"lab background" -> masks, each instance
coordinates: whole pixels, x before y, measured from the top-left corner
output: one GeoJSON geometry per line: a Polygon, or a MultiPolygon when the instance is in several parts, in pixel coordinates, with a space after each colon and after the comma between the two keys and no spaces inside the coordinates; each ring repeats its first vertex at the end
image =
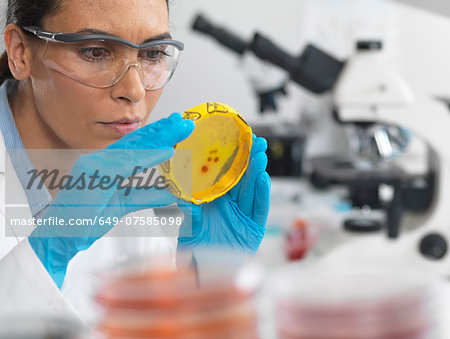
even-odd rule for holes
{"type": "MultiPolygon", "coordinates": [[[[383,311],[390,325],[377,322],[377,328],[396,328],[392,323],[411,325],[409,338],[450,338],[450,290],[450,265],[447,240],[450,235],[450,214],[442,212],[448,197],[443,192],[447,184],[445,161],[447,154],[444,134],[432,124],[420,123],[437,116],[437,126],[445,127],[446,104],[426,106],[430,100],[450,98],[450,4],[445,0],[422,1],[418,0],[171,0],[170,23],[172,37],[185,43],[178,67],[150,118],[152,122],[175,112],[182,112],[201,103],[214,101],[224,103],[236,109],[254,130],[269,141],[269,173],[272,179],[271,207],[265,237],[255,259],[261,267],[262,295],[258,303],[261,338],[278,338],[307,329],[317,335],[319,327],[326,328],[334,309],[340,315],[345,308],[350,314],[340,326],[357,328],[358,316],[351,312],[351,300],[363,300],[368,309],[359,308],[360,316],[379,316],[383,311]],[[199,15],[250,44],[257,31],[289,55],[298,58],[309,44],[343,63],[343,69],[333,86],[318,95],[290,80],[288,72],[257,57],[249,50],[240,55],[219,43],[212,37],[193,29],[193,23],[199,15]],[[399,86],[399,91],[388,92],[387,102],[381,95],[378,103],[369,95],[356,91],[354,99],[348,91],[337,92],[338,84],[343,86],[342,73],[358,53],[375,53],[375,68],[369,58],[357,59],[368,67],[356,75],[356,86],[380,70],[386,69],[386,79],[399,86]],[[386,103],[400,109],[402,122],[410,120],[423,127],[423,136],[412,133],[409,122],[402,126],[386,124],[394,111],[389,106],[386,113],[373,113],[373,105],[386,103]],[[268,108],[261,114],[259,91],[285,89],[286,96],[277,91],[270,97],[277,106],[276,111],[268,108]],[[322,165],[330,162],[340,160],[356,168],[353,178],[322,165]],[[310,325],[306,320],[310,310],[314,310],[319,326],[310,325]],[[295,309],[297,300],[307,301],[312,308],[295,309]],[[440,147],[429,151],[427,135],[437,135],[429,142],[440,147]],[[355,102],[362,105],[357,113],[348,108],[355,102]],[[324,303],[330,313],[322,312],[316,306],[324,303]],[[357,41],[370,44],[357,51],[357,41]],[[389,230],[386,223],[396,224],[397,229],[389,230]],[[280,302],[288,298],[292,304],[280,302]]],[[[359,337],[376,334],[364,332],[371,326],[366,324],[359,337]]]]}
{"type": "MultiPolygon", "coordinates": [[[[413,186],[426,186],[424,191],[405,193],[411,197],[410,206],[402,209],[401,216],[384,205],[394,204],[396,193],[394,188],[382,184],[368,189],[350,185],[325,185],[321,182],[312,185],[310,178],[320,164],[313,159],[325,159],[329,156],[361,152],[362,142],[369,143],[369,153],[374,152],[373,145],[377,132],[363,127],[337,122],[336,115],[337,98],[336,87],[316,95],[294,81],[285,81],[287,95],[275,94],[277,111],[267,109],[262,115],[257,94],[259,81],[267,80],[260,73],[274,78],[273,86],[277,88],[276,79],[289,79],[288,72],[258,58],[249,50],[239,55],[210,36],[192,28],[199,15],[250,44],[257,31],[289,55],[299,57],[309,43],[340,61],[351,60],[357,53],[357,41],[381,42],[382,64],[407,86],[404,101],[410,103],[450,97],[450,68],[448,62],[450,55],[450,5],[445,1],[405,1],[361,0],[290,0],[200,1],[172,1],[171,22],[173,35],[187,44],[177,71],[152,116],[154,120],[168,112],[185,110],[202,102],[215,101],[226,103],[240,112],[250,125],[269,140],[269,173],[272,177],[272,201],[266,234],[257,257],[270,272],[277,272],[268,284],[274,295],[311,297],[316,302],[322,296],[332,304],[333,296],[341,295],[344,300],[353,296],[384,299],[374,291],[408,289],[409,282],[417,276],[437,277],[438,285],[425,282],[419,294],[430,308],[430,326],[437,331],[426,334],[426,338],[447,338],[450,332],[447,319],[449,298],[448,281],[450,266],[447,262],[447,245],[441,242],[450,218],[448,214],[429,230],[410,236],[408,222],[415,231],[428,222],[421,217],[434,209],[435,202],[447,199],[436,191],[445,190],[444,178],[428,181],[426,175],[430,160],[425,139],[437,131],[432,127],[420,137],[411,132],[407,138],[407,146],[391,135],[393,159],[399,151],[407,154],[404,168],[411,169],[413,186]],[[400,229],[390,234],[385,224],[397,219],[400,229]],[[344,230],[345,220],[356,221],[356,232],[351,224],[344,230]],[[420,267],[417,273],[410,272],[411,266],[420,267]],[[359,278],[380,275],[373,280],[359,278]],[[431,297],[425,290],[433,290],[431,297]]],[[[277,323],[278,330],[283,327],[284,311],[281,305],[275,313],[263,312],[264,324],[277,323]]],[[[372,76],[370,61],[353,80],[358,81],[372,76]]],[[[404,310],[399,312],[412,323],[418,314],[404,310]]],[[[277,336],[268,324],[264,331],[268,338],[277,336]]],[[[413,120],[416,113],[404,114],[399,121],[413,120]]],[[[351,93],[339,103],[358,101],[351,93]]],[[[390,161],[379,154],[374,162],[386,163],[390,161]]],[[[425,107],[422,113],[432,119],[433,114],[425,107]]],[[[439,140],[440,148],[446,149],[445,140],[439,140]]],[[[263,303],[262,310],[274,309],[263,303]]],[[[325,320],[319,316],[322,326],[327,327],[325,320]]],[[[369,114],[368,120],[378,120],[369,114]]],[[[439,160],[441,151],[435,150],[439,160]]]]}
{"type": "MultiPolygon", "coordinates": [[[[336,95],[338,84],[317,95],[294,81],[288,81],[289,73],[270,63],[262,61],[250,49],[240,55],[219,43],[212,37],[193,29],[194,22],[200,15],[218,28],[224,29],[250,44],[256,31],[292,57],[299,57],[309,43],[341,62],[349,62],[357,53],[357,41],[381,42],[381,49],[377,53],[383,56],[379,64],[394,73],[394,82],[401,78],[402,86],[408,86],[407,91],[396,93],[406,102],[449,97],[449,85],[450,67],[446,67],[450,56],[450,45],[448,41],[450,6],[444,1],[421,2],[417,1],[349,0],[247,1],[236,2],[202,1],[173,1],[171,5],[171,24],[173,36],[187,44],[176,72],[150,119],[157,119],[173,111],[181,112],[202,102],[214,101],[226,103],[240,112],[256,133],[269,139],[269,172],[272,176],[272,202],[266,236],[259,255],[273,265],[285,255],[270,241],[292,225],[292,220],[305,217],[320,223],[320,236],[327,228],[342,228],[343,214],[356,205],[360,208],[357,213],[367,213],[365,199],[374,199],[373,192],[364,191],[355,193],[354,201],[347,201],[349,185],[334,185],[322,191],[310,186],[310,178],[317,166],[312,159],[351,152],[365,142],[370,144],[365,152],[380,152],[372,147],[377,131],[371,131],[361,138],[361,127],[336,121],[336,114],[340,119],[336,95]],[[261,115],[258,94],[258,82],[266,81],[270,74],[274,79],[273,88],[283,82],[287,95],[276,94],[277,111],[268,109],[261,115]],[[276,83],[277,78],[287,80],[276,83]]],[[[400,141],[391,136],[391,154],[395,159],[396,153],[409,152],[405,168],[413,168],[413,174],[426,172],[429,160],[423,136],[416,137],[412,132],[405,137],[400,130],[400,141]]],[[[355,81],[371,77],[371,64],[367,62],[355,81]]],[[[381,185],[378,199],[392,199],[393,191],[381,185]]],[[[433,199],[438,193],[425,190],[417,195],[432,204],[433,199]]],[[[333,239],[323,246],[325,252],[338,241],[333,239]]],[[[435,132],[431,126],[429,131],[423,131],[424,135],[431,135],[435,132]]],[[[383,164],[389,156],[378,155],[383,164]]],[[[355,97],[340,100],[360,100],[355,91],[355,97]]],[[[418,205],[426,206],[427,202],[422,200],[418,205]]],[[[396,104],[395,90],[391,99],[396,104]]],[[[324,186],[320,179],[316,186],[324,186]]]]}

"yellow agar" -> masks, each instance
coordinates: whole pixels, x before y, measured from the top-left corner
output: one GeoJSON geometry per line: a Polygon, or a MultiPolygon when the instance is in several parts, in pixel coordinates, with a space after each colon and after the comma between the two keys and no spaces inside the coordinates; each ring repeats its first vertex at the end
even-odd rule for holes
{"type": "Polygon", "coordinates": [[[220,103],[212,102],[197,106],[184,113],[184,118],[194,120],[196,128],[190,137],[175,146],[175,155],[168,161],[159,166],[159,171],[167,178],[169,185],[169,190],[177,196],[185,200],[199,204],[211,201],[225,194],[238,183],[248,166],[252,143],[252,133],[251,129],[238,113],[230,107],[220,103]]]}

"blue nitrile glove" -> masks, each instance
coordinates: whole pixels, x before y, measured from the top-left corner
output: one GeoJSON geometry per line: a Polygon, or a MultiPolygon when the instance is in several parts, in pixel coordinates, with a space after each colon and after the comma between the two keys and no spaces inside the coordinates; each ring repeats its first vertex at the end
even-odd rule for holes
{"type": "MultiPolygon", "coordinates": [[[[93,221],[94,226],[79,227],[67,226],[49,227],[37,226],[29,237],[29,242],[46,269],[57,285],[61,287],[65,276],[68,263],[77,253],[90,247],[93,242],[109,231],[122,216],[138,210],[158,206],[163,206],[176,202],[175,197],[166,190],[157,189],[147,190],[130,187],[121,189],[116,185],[109,188],[105,185],[102,187],[65,190],[60,190],[46,212],[42,219],[57,218],[68,220],[84,219],[93,221]]],[[[106,148],[89,154],[84,154],[78,158],[70,173],[73,178],[78,178],[84,174],[85,178],[96,173],[98,178],[109,176],[112,180],[118,175],[128,178],[136,174],[136,166],[143,168],[150,168],[172,157],[174,150],[173,146],[189,136],[194,128],[194,123],[189,120],[183,120],[180,114],[174,114],[169,117],[145,126],[123,137],[106,148]]]]}
{"type": "Polygon", "coordinates": [[[252,149],[250,162],[246,172],[238,184],[225,195],[209,203],[199,205],[178,203],[185,215],[192,216],[192,221],[181,225],[178,241],[178,248],[182,250],[187,249],[193,249],[197,246],[204,247],[225,247],[244,251],[252,253],[256,252],[263,238],[270,205],[270,177],[265,171],[267,164],[267,157],[265,153],[267,146],[266,139],[254,137],[254,141],[252,149]]]}

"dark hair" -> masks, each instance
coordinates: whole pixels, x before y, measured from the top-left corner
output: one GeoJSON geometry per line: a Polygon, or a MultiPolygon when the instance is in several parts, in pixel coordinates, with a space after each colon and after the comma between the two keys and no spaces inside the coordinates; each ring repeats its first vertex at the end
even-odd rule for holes
{"type": "MultiPolygon", "coordinates": [[[[6,21],[6,25],[14,23],[20,26],[37,26],[42,27],[44,19],[48,16],[56,12],[61,7],[63,0],[8,0],[6,21]]],[[[0,57],[0,84],[4,82],[5,80],[13,78],[13,76],[9,68],[6,50],[0,57]]],[[[169,0],[166,0],[167,5],[169,8],[169,0]]]]}
{"type": "MultiPolygon", "coordinates": [[[[45,17],[55,12],[60,8],[62,1],[60,0],[8,0],[6,19],[6,25],[14,23],[20,26],[42,26],[45,17]]],[[[7,79],[13,78],[9,68],[6,50],[0,57],[0,83],[3,83],[7,79]]]]}

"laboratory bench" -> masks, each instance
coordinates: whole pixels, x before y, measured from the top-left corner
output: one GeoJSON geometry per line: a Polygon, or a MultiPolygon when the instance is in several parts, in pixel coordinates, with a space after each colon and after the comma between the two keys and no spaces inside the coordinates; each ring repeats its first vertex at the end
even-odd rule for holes
{"type": "MultiPolygon", "coordinates": [[[[265,237],[256,256],[257,261],[261,263],[265,270],[266,285],[260,305],[263,339],[276,338],[274,326],[274,305],[268,300],[272,286],[277,279],[276,275],[287,276],[279,279],[289,279],[298,274],[298,284],[293,290],[302,286],[301,276],[305,278],[305,286],[312,283],[309,275],[314,274],[329,279],[330,293],[334,293],[335,278],[342,283],[349,277],[357,277],[356,281],[362,277],[366,279],[380,274],[400,280],[394,287],[406,290],[410,287],[409,282],[417,278],[418,286],[424,287],[420,293],[422,305],[427,310],[424,316],[428,317],[429,325],[434,331],[424,338],[437,339],[450,339],[450,273],[433,275],[421,271],[410,263],[404,252],[396,252],[395,247],[397,239],[387,240],[386,232],[355,234],[344,229],[343,224],[345,220],[353,216],[369,212],[352,209],[346,190],[341,187],[334,187],[323,190],[314,187],[304,179],[272,178],[271,207],[265,237]],[[298,223],[298,219],[307,232],[308,249],[301,257],[292,259],[289,255],[289,240],[288,235],[298,223]],[[402,276],[410,276],[402,286],[402,276]]],[[[379,211],[370,211],[370,217],[382,221],[385,215],[379,211]]],[[[324,294],[328,293],[326,283],[322,287],[324,294]]],[[[323,280],[317,279],[316,286],[322,284],[323,280]]],[[[310,293],[318,292],[314,286],[310,293]]],[[[351,280],[348,286],[353,286],[351,280]]],[[[323,302],[328,302],[324,296],[323,302]]]]}

